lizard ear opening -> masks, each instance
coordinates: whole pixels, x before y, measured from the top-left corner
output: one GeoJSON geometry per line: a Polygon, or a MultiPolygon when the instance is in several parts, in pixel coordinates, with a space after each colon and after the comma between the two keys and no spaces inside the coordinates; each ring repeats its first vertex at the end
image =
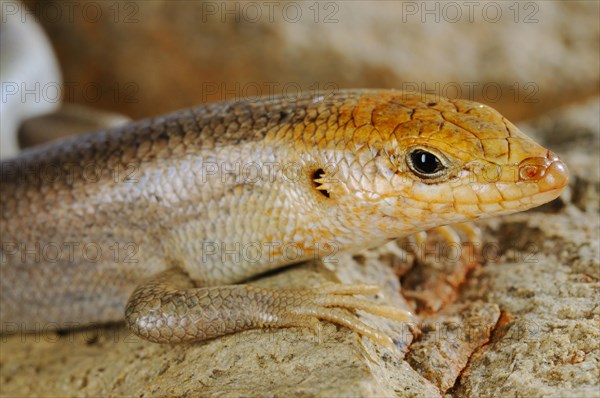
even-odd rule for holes
{"type": "Polygon", "coordinates": [[[315,187],[321,194],[327,198],[330,198],[330,193],[326,184],[326,173],[322,168],[318,168],[312,173],[311,178],[313,182],[315,187]]]}

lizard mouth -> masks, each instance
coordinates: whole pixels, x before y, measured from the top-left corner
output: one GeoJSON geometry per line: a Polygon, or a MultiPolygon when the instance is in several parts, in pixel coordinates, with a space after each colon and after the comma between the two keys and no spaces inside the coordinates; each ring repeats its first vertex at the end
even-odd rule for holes
{"type": "Polygon", "coordinates": [[[465,186],[455,193],[455,199],[458,195],[459,199],[454,201],[454,208],[469,218],[482,218],[494,215],[510,214],[542,205],[558,197],[566,186],[569,179],[567,166],[554,153],[547,151],[544,157],[529,157],[524,159],[514,168],[508,167],[506,172],[507,180],[465,186]],[[513,170],[516,170],[517,176],[513,175],[513,170]]]}

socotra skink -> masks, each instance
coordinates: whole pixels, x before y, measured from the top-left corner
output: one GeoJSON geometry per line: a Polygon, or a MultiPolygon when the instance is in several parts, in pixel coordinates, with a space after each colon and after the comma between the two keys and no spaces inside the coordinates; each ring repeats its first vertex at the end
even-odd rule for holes
{"type": "Polygon", "coordinates": [[[2,331],[31,330],[49,325],[57,329],[125,319],[133,332],[153,342],[172,343],[206,339],[251,328],[301,326],[319,328],[319,318],[344,325],[385,345],[392,340],[341,308],[360,309],[394,319],[407,319],[407,312],[353,296],[376,292],[376,286],[332,284],[315,289],[267,289],[239,283],[277,267],[343,250],[357,250],[434,227],[529,209],[555,199],[568,183],[567,167],[556,155],[532,141],[496,111],[478,103],[390,90],[348,90],[326,95],[305,95],[292,99],[281,97],[219,103],[201,106],[24,151],[18,158],[2,162],[0,194],[1,223],[0,316],[2,331]]]}

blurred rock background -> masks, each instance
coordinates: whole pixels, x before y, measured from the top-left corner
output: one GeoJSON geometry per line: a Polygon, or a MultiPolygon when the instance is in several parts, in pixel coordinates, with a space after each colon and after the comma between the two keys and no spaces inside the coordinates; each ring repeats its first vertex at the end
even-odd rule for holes
{"type": "Polygon", "coordinates": [[[299,90],[375,87],[412,89],[485,102],[517,121],[599,93],[600,61],[600,3],[596,1],[490,1],[486,2],[340,1],[125,1],[121,2],[28,0],[24,2],[30,11],[20,10],[24,18],[36,17],[48,34],[59,61],[65,83],[64,100],[128,115],[135,119],[167,112],[205,102],[283,92],[292,96],[299,90]]]}

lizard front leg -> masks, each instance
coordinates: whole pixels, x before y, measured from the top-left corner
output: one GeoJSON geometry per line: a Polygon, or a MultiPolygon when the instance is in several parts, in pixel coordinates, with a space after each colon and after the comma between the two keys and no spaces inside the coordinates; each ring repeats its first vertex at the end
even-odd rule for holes
{"type": "Polygon", "coordinates": [[[259,328],[309,327],[317,332],[320,328],[319,319],[327,320],[347,327],[383,345],[390,346],[394,344],[388,336],[364,324],[356,316],[340,309],[358,309],[387,318],[404,321],[411,319],[411,313],[389,306],[381,305],[351,296],[355,294],[374,294],[380,289],[376,286],[361,284],[353,285],[329,284],[318,288],[294,289],[261,288],[249,285],[233,285],[196,288],[191,280],[181,269],[173,268],[153,276],[135,290],[128,302],[126,309],[126,322],[133,332],[143,338],[158,343],[179,343],[204,340],[244,330],[259,328]]]}

